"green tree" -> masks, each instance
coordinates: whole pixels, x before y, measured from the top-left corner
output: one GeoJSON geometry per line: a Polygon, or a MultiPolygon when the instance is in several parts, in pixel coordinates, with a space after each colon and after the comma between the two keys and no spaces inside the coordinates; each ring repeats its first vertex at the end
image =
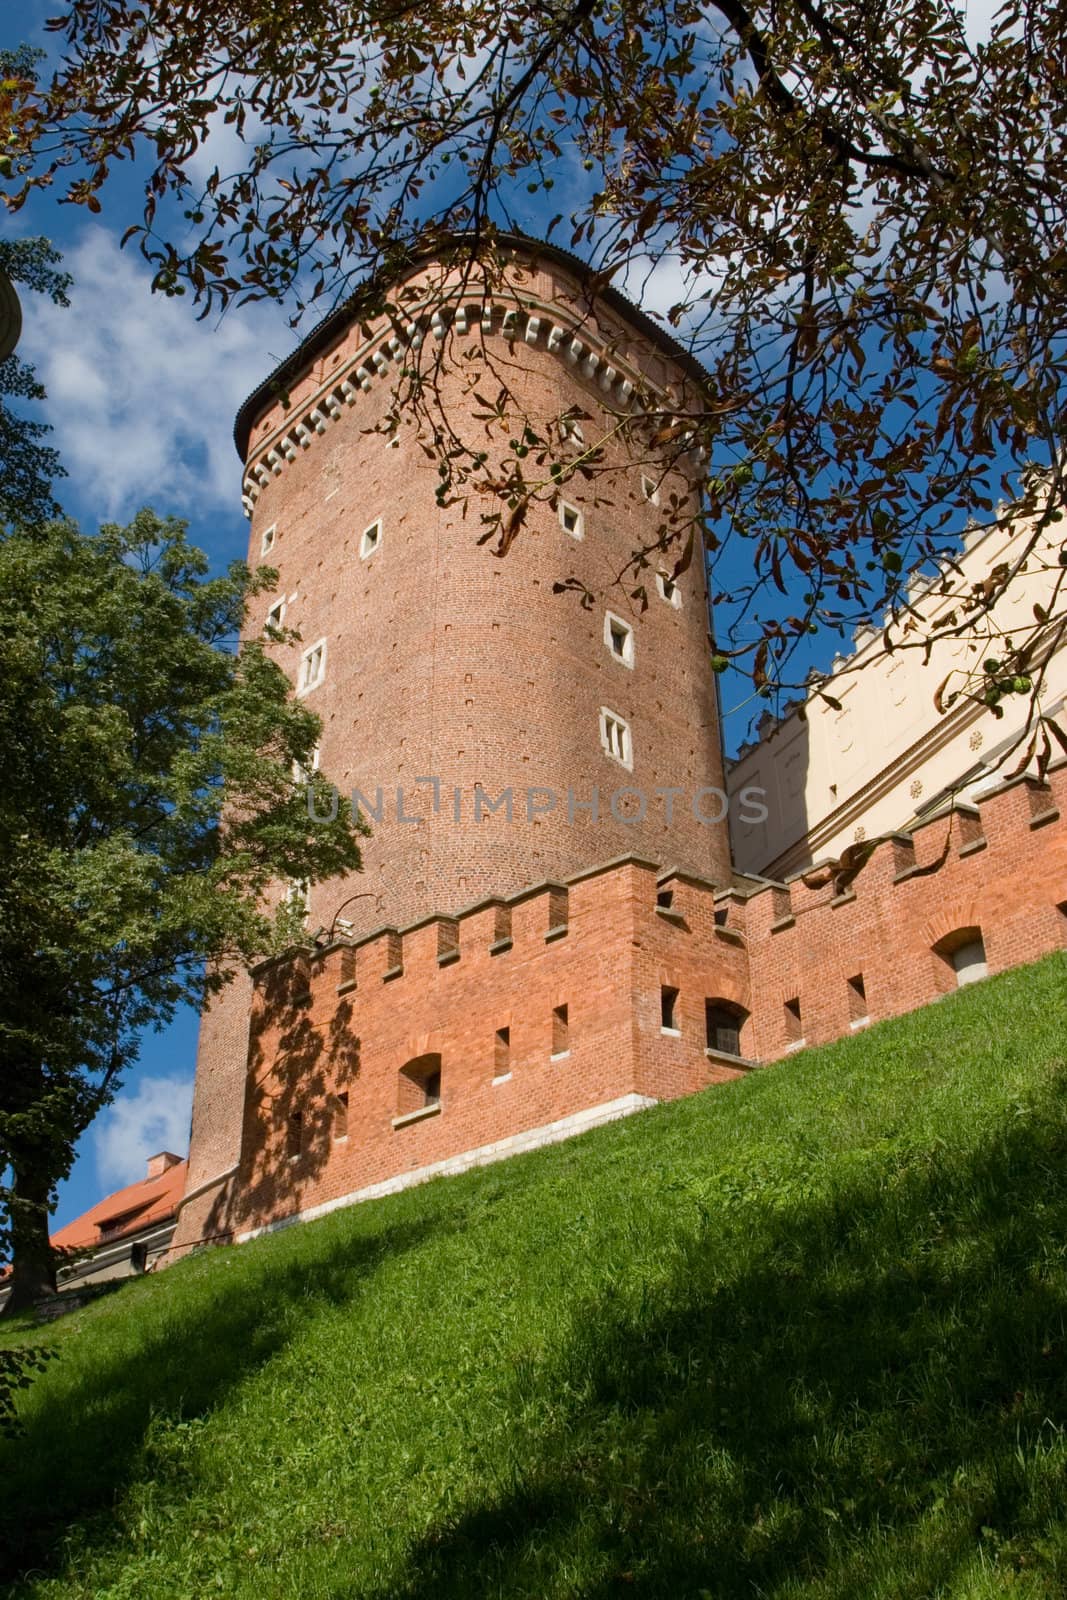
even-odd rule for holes
{"type": "MultiPolygon", "coordinates": [[[[0,1098],[0,1240],[14,1261],[13,1309],[55,1286],[47,1227],[56,1182],[69,1171],[76,1141],[115,1092],[147,1026],[164,1024],[179,1003],[204,1001],[242,964],[296,941],[298,914],[279,892],[280,880],[316,881],[360,868],[358,834],[367,830],[342,800],[333,823],[312,822],[304,779],[319,732],[319,719],[292,697],[290,682],[257,641],[236,643],[247,598],[275,581],[272,571],[233,565],[225,576],[209,577],[206,556],[186,541],[183,524],[143,510],[126,529],[110,525],[89,536],[66,520],[9,535],[0,545],[0,750],[0,1051],[4,1064],[0,1098]]],[[[324,778],[310,778],[318,816],[329,812],[324,778]]]]}
{"type": "MultiPolygon", "coordinates": [[[[38,522],[59,513],[52,492],[52,481],[64,473],[55,449],[41,442],[49,431],[48,425],[7,403],[44,400],[46,394],[32,367],[12,353],[0,361],[0,525],[38,522]]],[[[70,276],[57,270],[60,254],[43,238],[0,241],[0,269],[14,284],[21,284],[65,307],[70,276]]]]}

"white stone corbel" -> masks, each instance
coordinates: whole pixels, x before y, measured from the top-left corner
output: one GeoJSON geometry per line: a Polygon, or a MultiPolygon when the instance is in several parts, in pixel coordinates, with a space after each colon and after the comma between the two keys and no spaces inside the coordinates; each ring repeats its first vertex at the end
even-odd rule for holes
{"type": "Polygon", "coordinates": [[[562,326],[555,324],[551,329],[547,338],[547,347],[550,352],[555,352],[561,344],[565,336],[565,331],[562,326]]]}
{"type": "Polygon", "coordinates": [[[431,331],[436,339],[443,340],[446,330],[446,326],[439,310],[435,310],[431,318],[431,331]]]}
{"type": "Polygon", "coordinates": [[[568,364],[576,365],[585,347],[580,339],[575,338],[570,343],[565,353],[568,364]]]}
{"type": "Polygon", "coordinates": [[[609,365],[603,368],[600,374],[599,379],[600,386],[606,390],[610,390],[614,384],[618,377],[618,371],[609,365]]]}
{"type": "Polygon", "coordinates": [[[493,302],[487,301],[483,303],[481,319],[481,328],[484,333],[491,333],[494,310],[493,302]]]}
{"type": "Polygon", "coordinates": [[[315,432],[321,435],[325,433],[327,426],[328,418],[317,406],[310,412],[308,420],[312,423],[315,432]]]}
{"type": "Polygon", "coordinates": [[[417,352],[421,348],[424,341],[424,331],[420,324],[413,322],[409,322],[405,330],[408,338],[409,347],[417,352]]]}
{"type": "Polygon", "coordinates": [[[394,334],[389,341],[389,348],[392,354],[394,360],[399,361],[403,353],[405,347],[398,335],[394,334]]]}
{"type": "Polygon", "coordinates": [[[581,370],[584,376],[591,378],[595,375],[600,364],[600,357],[594,352],[591,351],[581,365],[581,370]]]}
{"type": "Polygon", "coordinates": [[[389,358],[384,349],[380,348],[373,353],[372,360],[379,373],[384,373],[388,367],[389,363],[389,358]]]}
{"type": "Polygon", "coordinates": [[[465,335],[468,331],[468,318],[466,306],[461,305],[456,308],[453,319],[453,326],[456,332],[461,335],[465,335]]]}
{"type": "Polygon", "coordinates": [[[269,484],[271,475],[267,469],[261,463],[257,463],[252,470],[252,474],[260,485],[264,487],[269,484]]]}
{"type": "Polygon", "coordinates": [[[517,330],[517,321],[518,315],[516,309],[512,308],[505,312],[502,323],[502,334],[507,338],[513,338],[517,330]]]}
{"type": "Polygon", "coordinates": [[[280,440],[278,447],[285,458],[288,462],[296,461],[298,452],[288,434],[280,440]]]}
{"type": "Polygon", "coordinates": [[[301,447],[305,449],[309,448],[312,441],[312,436],[310,430],[306,427],[304,423],[298,423],[294,429],[293,433],[301,447]]]}
{"type": "Polygon", "coordinates": [[[354,403],[358,397],[358,392],[355,386],[346,378],[340,385],[340,391],[346,403],[350,405],[354,403]]]}
{"type": "Polygon", "coordinates": [[[531,345],[536,344],[541,324],[540,318],[531,315],[528,320],[525,336],[526,342],[531,345]]]}
{"type": "Polygon", "coordinates": [[[372,376],[366,367],[362,365],[356,369],[356,375],[357,381],[364,392],[370,392],[372,385],[372,376]]]}
{"type": "Polygon", "coordinates": [[[267,464],[274,475],[276,476],[280,475],[283,469],[283,459],[277,449],[273,448],[267,453],[266,460],[267,464]]]}
{"type": "Polygon", "coordinates": [[[619,396],[624,402],[628,402],[634,394],[634,384],[628,379],[624,378],[619,385],[619,396]]]}
{"type": "Polygon", "coordinates": [[[253,514],[254,504],[248,495],[243,495],[241,501],[244,514],[247,519],[251,519],[253,514]]]}

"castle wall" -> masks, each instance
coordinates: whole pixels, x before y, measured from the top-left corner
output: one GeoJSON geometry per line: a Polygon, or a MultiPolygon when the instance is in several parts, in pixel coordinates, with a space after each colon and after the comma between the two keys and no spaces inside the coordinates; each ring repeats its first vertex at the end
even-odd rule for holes
{"type": "Polygon", "coordinates": [[[1059,763],[1044,784],[1013,780],[980,804],[881,842],[852,882],[751,882],[724,891],[707,880],[633,857],[507,898],[270,964],[257,974],[247,1075],[242,1156],[224,1225],[237,1238],[345,1203],[512,1154],[661,1100],[676,1098],[788,1058],[791,1052],[926,1004],[957,987],[952,939],[981,937],[991,974],[1067,946],[1067,763],[1059,763]],[[734,1009],[741,1029],[736,1053],[723,1051],[706,1027],[708,1003],[734,1009]],[[440,1074],[439,1101],[433,1105],[404,1070],[429,1059],[440,1074]],[[566,1049],[554,1033],[553,1012],[567,1006],[566,1049]],[[343,1137],[337,1137],[337,1096],[348,1095],[343,1137]],[[675,993],[672,1027],[664,1027],[664,989],[675,993]],[[799,1001],[801,1034],[786,1017],[785,1001],[799,1001]],[[848,981],[863,975],[862,1018],[848,981]],[[508,1029],[507,1060],[500,1057],[500,1029],[508,1029]]]}

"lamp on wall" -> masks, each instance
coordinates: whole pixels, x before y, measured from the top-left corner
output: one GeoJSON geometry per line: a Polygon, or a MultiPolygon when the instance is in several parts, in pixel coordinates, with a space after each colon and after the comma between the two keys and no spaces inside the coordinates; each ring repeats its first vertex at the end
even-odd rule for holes
{"type": "Polygon", "coordinates": [[[0,359],[4,359],[13,352],[18,342],[22,327],[22,319],[21,308],[17,293],[6,273],[0,268],[0,359]]]}

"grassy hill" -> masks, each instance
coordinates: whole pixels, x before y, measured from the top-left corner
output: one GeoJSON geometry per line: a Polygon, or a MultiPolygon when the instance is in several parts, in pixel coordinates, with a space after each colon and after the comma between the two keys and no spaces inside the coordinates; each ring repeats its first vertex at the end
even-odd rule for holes
{"type": "Polygon", "coordinates": [[[902,1600],[906,1597],[1064,1596],[1067,1574],[1067,958],[1055,956],[847,1041],[528,1157],[350,1210],[235,1250],[210,1252],[113,1294],[41,1334],[60,1351],[23,1403],[24,1437],[0,1446],[0,1559],[11,1596],[194,1600],[217,1594],[251,1600],[496,1600],[631,1597],[902,1600]]]}

